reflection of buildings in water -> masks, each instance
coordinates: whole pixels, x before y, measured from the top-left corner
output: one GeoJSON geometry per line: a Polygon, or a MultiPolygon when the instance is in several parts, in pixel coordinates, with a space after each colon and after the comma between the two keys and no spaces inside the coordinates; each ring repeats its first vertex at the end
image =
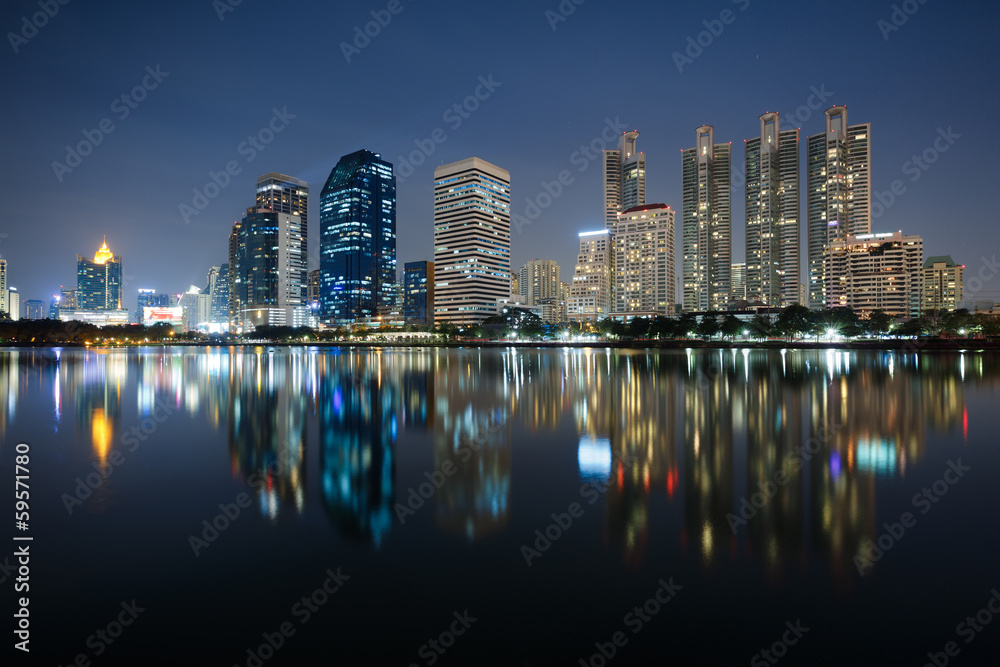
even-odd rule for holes
{"type": "Polygon", "coordinates": [[[60,400],[71,397],[75,419],[77,435],[90,439],[93,456],[102,468],[108,466],[108,459],[122,433],[121,424],[122,390],[128,376],[130,359],[128,350],[88,350],[82,354],[63,354],[59,362],[60,400]]]}
{"type": "MultiPolygon", "coordinates": [[[[6,440],[9,425],[17,413],[21,371],[19,367],[19,358],[22,353],[18,349],[4,353],[0,353],[0,439],[6,440]]],[[[58,401],[58,389],[56,395],[58,401]]]]}
{"type": "Polygon", "coordinates": [[[542,431],[556,431],[564,410],[565,387],[566,379],[562,351],[538,350],[536,354],[525,355],[519,349],[516,354],[507,355],[506,369],[510,380],[516,383],[516,388],[514,405],[516,410],[515,418],[526,425],[532,434],[542,431]]]}
{"type": "MultiPolygon", "coordinates": [[[[309,358],[299,353],[280,354],[268,353],[261,348],[235,350],[229,355],[219,355],[218,363],[208,355],[197,356],[205,364],[225,364],[228,358],[227,425],[230,459],[233,473],[253,481],[252,490],[257,494],[262,513],[272,518],[277,516],[283,504],[292,502],[299,513],[303,511],[305,500],[307,419],[309,414],[307,389],[303,377],[309,358]]],[[[204,397],[215,396],[217,392],[209,381],[204,397]]],[[[210,417],[216,400],[208,400],[205,408],[210,417]]],[[[208,379],[207,373],[201,372],[196,376],[208,379]]]]}
{"type": "Polygon", "coordinates": [[[398,426],[395,408],[400,399],[398,387],[382,374],[380,354],[376,352],[323,355],[320,361],[320,376],[319,399],[322,491],[327,511],[343,534],[380,545],[391,527],[394,492],[394,450],[398,426]]]}
{"type": "Polygon", "coordinates": [[[434,373],[435,391],[434,465],[437,471],[449,460],[457,469],[434,494],[435,523],[443,529],[462,534],[471,542],[503,528],[509,521],[511,448],[510,441],[510,422],[517,395],[526,389],[518,352],[505,353],[502,358],[479,351],[451,351],[436,356],[434,373]]]}

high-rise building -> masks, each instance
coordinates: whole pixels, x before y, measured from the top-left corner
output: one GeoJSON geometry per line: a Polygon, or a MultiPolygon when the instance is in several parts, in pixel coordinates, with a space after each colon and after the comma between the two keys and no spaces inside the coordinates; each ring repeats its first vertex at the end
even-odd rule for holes
{"type": "Polygon", "coordinates": [[[16,288],[10,287],[7,293],[7,309],[8,316],[11,321],[17,321],[21,319],[20,314],[20,296],[16,288]]]}
{"type": "Polygon", "coordinates": [[[619,214],[612,232],[614,258],[613,285],[614,304],[613,309],[616,314],[632,313],[636,315],[673,314],[676,301],[674,286],[675,218],[674,211],[666,204],[647,204],[626,209],[619,214]]]}
{"type": "Polygon", "coordinates": [[[123,310],[122,258],[113,254],[108,247],[105,239],[93,260],[81,255],[77,254],[77,309],[82,311],[97,310],[123,310]]]}
{"type": "Polygon", "coordinates": [[[235,221],[228,239],[228,263],[229,267],[228,280],[229,301],[228,306],[229,331],[237,331],[240,325],[240,314],[242,310],[242,280],[239,261],[242,255],[241,241],[242,237],[240,233],[242,221],[235,221]]]}
{"type": "Polygon", "coordinates": [[[7,263],[5,259],[0,259],[0,314],[8,312],[7,299],[7,263]]]}
{"type": "Polygon", "coordinates": [[[618,213],[628,208],[645,204],[646,184],[645,155],[636,150],[636,143],[639,132],[634,130],[623,133],[619,140],[618,150],[606,150],[603,154],[603,176],[605,225],[609,228],[616,223],[618,213]]]}
{"type": "Polygon", "coordinates": [[[510,176],[508,171],[479,158],[472,157],[435,168],[434,208],[435,276],[434,300],[436,321],[467,325],[476,324],[495,314],[498,299],[510,299],[510,176]]]}
{"type": "Polygon", "coordinates": [[[847,235],[844,239],[830,243],[825,253],[824,272],[827,281],[825,306],[830,307],[848,307],[863,315],[879,309],[898,317],[919,317],[921,309],[921,293],[924,275],[922,237],[914,235],[904,235],[901,231],[894,233],[847,235]]]}
{"type": "Polygon", "coordinates": [[[963,278],[964,266],[956,264],[951,256],[934,256],[926,258],[923,268],[923,303],[922,308],[924,314],[930,313],[934,314],[945,311],[953,311],[963,299],[963,278]]]}
{"type": "Polygon", "coordinates": [[[601,230],[579,233],[580,248],[570,290],[568,309],[569,320],[579,322],[595,322],[609,316],[613,309],[612,290],[614,263],[614,250],[611,236],[608,230],[601,230]]]}
{"type": "Polygon", "coordinates": [[[537,305],[543,301],[558,301],[560,296],[561,272],[559,265],[553,260],[532,259],[520,269],[518,283],[520,296],[524,298],[524,302],[529,306],[537,305]]]}
{"type": "MultiPolygon", "coordinates": [[[[270,172],[259,177],[256,184],[256,193],[255,204],[257,208],[270,208],[277,212],[298,216],[300,221],[300,233],[302,241],[302,256],[307,258],[309,254],[308,233],[308,183],[303,180],[275,172],[270,172]]],[[[300,299],[303,304],[308,303],[308,283],[304,281],[302,293],[300,299]]]]}
{"type": "Polygon", "coordinates": [[[244,329],[263,325],[286,326],[309,326],[308,309],[304,301],[306,293],[306,260],[304,244],[301,234],[301,221],[297,215],[277,212],[269,208],[250,208],[240,224],[238,232],[236,266],[240,326],[244,329]]]}
{"type": "Polygon", "coordinates": [[[346,324],[387,315],[391,309],[396,278],[396,182],[392,164],[382,159],[379,154],[366,150],[360,150],[341,158],[329,176],[321,194],[320,229],[321,310],[323,319],[332,323],[346,324]]]}
{"type": "Polygon", "coordinates": [[[512,297],[519,296],[520,294],[520,277],[519,273],[514,273],[512,272],[511,276],[510,289],[510,293],[512,297]]]}
{"type": "Polygon", "coordinates": [[[321,273],[319,269],[315,269],[308,272],[308,289],[307,300],[311,307],[314,304],[318,304],[320,300],[321,288],[321,273]]]}
{"type": "Polygon", "coordinates": [[[229,265],[227,263],[211,267],[207,277],[207,283],[205,291],[209,295],[210,303],[209,323],[217,324],[228,323],[229,301],[229,265]]]}
{"type": "Polygon", "coordinates": [[[682,199],[683,307],[685,311],[722,310],[728,305],[731,289],[731,144],[714,144],[714,128],[708,124],[696,129],[696,147],[682,150],[682,199]]]}
{"type": "Polygon", "coordinates": [[[843,106],[835,106],[825,111],[825,132],[810,136],[807,141],[807,194],[808,278],[810,307],[819,308],[828,305],[828,282],[824,273],[824,258],[826,250],[832,243],[844,241],[848,235],[865,235],[871,233],[871,171],[870,123],[849,126],[847,108],[843,106]]]}
{"type": "Polygon", "coordinates": [[[42,300],[33,299],[24,301],[25,319],[30,320],[39,320],[44,319],[45,302],[42,300]]]}
{"type": "Polygon", "coordinates": [[[731,301],[736,302],[747,300],[746,275],[746,263],[733,263],[731,266],[731,301]]]}
{"type": "Polygon", "coordinates": [[[779,114],[769,112],[760,116],[760,136],[745,141],[746,267],[746,298],[752,301],[758,300],[770,306],[784,307],[799,302],[800,264],[800,199],[799,132],[798,128],[781,130],[779,114]]]}
{"type": "Polygon", "coordinates": [[[404,302],[403,311],[405,323],[409,325],[418,325],[425,326],[434,324],[434,299],[435,263],[427,261],[405,262],[404,269],[404,302]]]}

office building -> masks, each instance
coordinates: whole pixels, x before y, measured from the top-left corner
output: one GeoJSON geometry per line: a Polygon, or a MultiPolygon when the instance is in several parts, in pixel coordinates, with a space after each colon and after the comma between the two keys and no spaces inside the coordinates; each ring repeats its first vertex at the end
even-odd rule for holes
{"type": "Polygon", "coordinates": [[[919,317],[921,309],[921,293],[924,277],[923,244],[920,236],[895,233],[848,235],[842,240],[832,242],[825,253],[824,274],[827,280],[825,306],[830,307],[847,307],[862,315],[880,309],[896,317],[919,317]]]}
{"type": "Polygon", "coordinates": [[[7,301],[7,263],[5,259],[0,259],[0,314],[8,312],[7,301]]]}
{"type": "Polygon", "coordinates": [[[391,309],[396,278],[396,182],[392,164],[382,159],[379,154],[366,150],[360,150],[341,158],[329,176],[321,194],[320,229],[321,312],[323,320],[337,324],[349,324],[388,315],[391,309]]]}
{"type": "Polygon", "coordinates": [[[639,134],[637,130],[626,132],[619,138],[619,146],[617,150],[606,150],[603,154],[603,170],[602,179],[604,190],[604,209],[605,225],[609,228],[615,224],[618,214],[625,209],[644,204],[646,191],[645,156],[636,150],[636,144],[639,134]]]}
{"type": "Polygon", "coordinates": [[[154,289],[137,289],[137,309],[135,319],[135,323],[142,323],[144,316],[144,308],[148,307],[161,308],[166,308],[171,306],[171,299],[169,294],[156,293],[154,289]]]}
{"type": "Polygon", "coordinates": [[[964,266],[956,264],[951,256],[934,256],[926,258],[923,268],[923,314],[935,315],[940,312],[956,310],[957,304],[963,301],[963,280],[964,266]]]}
{"type": "Polygon", "coordinates": [[[674,264],[675,240],[675,212],[666,204],[646,204],[626,209],[618,215],[612,234],[613,252],[613,312],[618,315],[647,316],[673,314],[675,301],[674,264]]]}
{"type": "Polygon", "coordinates": [[[849,125],[847,107],[835,106],[825,111],[825,132],[807,138],[807,225],[808,247],[807,269],[810,308],[821,308],[830,302],[827,280],[824,271],[826,249],[833,243],[845,241],[846,237],[871,234],[871,172],[870,124],[849,125]]]}
{"type": "Polygon", "coordinates": [[[735,263],[731,265],[731,302],[747,301],[746,278],[746,263],[735,263]]]}
{"type": "Polygon", "coordinates": [[[108,247],[105,239],[92,260],[82,255],[77,254],[77,309],[82,310],[119,310],[123,309],[122,260],[120,256],[115,256],[108,247]]]}
{"type": "Polygon", "coordinates": [[[16,288],[12,287],[7,290],[7,312],[8,316],[11,321],[17,321],[21,319],[20,310],[20,296],[16,288]]]}
{"type": "Polygon", "coordinates": [[[783,307],[799,302],[800,264],[800,185],[799,130],[795,128],[782,130],[779,114],[769,112],[760,116],[760,136],[745,141],[745,209],[746,237],[745,290],[748,301],[762,301],[765,305],[783,307]]]}
{"type": "Polygon", "coordinates": [[[508,171],[479,158],[472,157],[435,168],[434,204],[435,280],[434,297],[436,322],[449,322],[459,325],[474,325],[495,314],[497,300],[511,297],[510,238],[510,176],[508,171]]]}
{"type": "Polygon", "coordinates": [[[434,324],[434,297],[435,263],[427,261],[405,262],[404,269],[404,301],[403,310],[404,320],[407,325],[414,325],[425,326],[434,324]]]}
{"type": "Polygon", "coordinates": [[[729,301],[731,289],[731,144],[715,144],[713,126],[705,125],[696,129],[696,146],[682,151],[682,250],[683,310],[690,311],[724,310],[729,301]]]}
{"type": "Polygon", "coordinates": [[[33,299],[24,301],[24,308],[25,314],[24,319],[31,320],[38,320],[45,319],[45,303],[43,300],[33,299]]]}
{"type": "Polygon", "coordinates": [[[242,281],[239,262],[243,251],[241,247],[241,236],[240,231],[242,227],[242,221],[235,221],[228,238],[228,264],[230,268],[228,275],[228,287],[229,295],[228,312],[229,330],[234,332],[239,329],[240,321],[240,314],[242,310],[242,281]]]}
{"type": "Polygon", "coordinates": [[[543,301],[550,301],[557,302],[560,296],[561,280],[561,269],[554,260],[548,260],[532,259],[520,269],[518,283],[520,296],[524,297],[524,302],[532,306],[543,301]]]}
{"type": "Polygon", "coordinates": [[[315,269],[308,272],[308,287],[307,300],[310,305],[319,303],[321,290],[321,274],[319,269],[315,269]]]}
{"type": "Polygon", "coordinates": [[[182,310],[182,331],[188,331],[207,330],[211,319],[212,302],[211,295],[192,284],[187,292],[182,295],[179,300],[179,305],[182,310]]]}
{"type": "Polygon", "coordinates": [[[301,221],[297,215],[277,212],[269,208],[250,208],[238,227],[235,288],[239,310],[238,323],[242,330],[264,325],[279,326],[309,326],[309,313],[304,300],[306,293],[306,261],[304,241],[301,235],[301,221]]]}
{"type": "Polygon", "coordinates": [[[304,228],[308,222],[308,182],[289,176],[274,172],[270,172],[259,177],[256,184],[256,191],[255,208],[270,208],[277,212],[298,215],[304,228]]]}
{"type": "Polygon", "coordinates": [[[229,295],[229,265],[226,263],[210,269],[207,282],[207,291],[211,299],[210,322],[218,324],[226,324],[228,329],[229,295]]]}
{"type": "Polygon", "coordinates": [[[612,290],[614,263],[614,251],[611,235],[608,230],[600,230],[579,233],[580,248],[569,292],[568,315],[569,320],[575,322],[596,322],[609,316],[613,309],[612,290]]]}

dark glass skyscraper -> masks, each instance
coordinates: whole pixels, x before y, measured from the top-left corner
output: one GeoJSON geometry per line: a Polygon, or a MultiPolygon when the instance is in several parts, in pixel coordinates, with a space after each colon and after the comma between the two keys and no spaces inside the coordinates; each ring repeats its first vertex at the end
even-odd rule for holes
{"type": "Polygon", "coordinates": [[[122,282],[122,257],[113,255],[105,241],[92,260],[82,255],[77,254],[77,307],[81,310],[119,310],[123,308],[122,282]]]}
{"type": "Polygon", "coordinates": [[[381,159],[380,155],[366,149],[342,157],[331,173],[321,193],[320,220],[320,256],[322,318],[326,321],[347,324],[362,319],[388,315],[391,309],[396,271],[396,187],[392,164],[381,159]]]}
{"type": "Polygon", "coordinates": [[[404,268],[404,315],[405,323],[409,325],[434,325],[434,263],[426,261],[406,262],[404,268]]]}

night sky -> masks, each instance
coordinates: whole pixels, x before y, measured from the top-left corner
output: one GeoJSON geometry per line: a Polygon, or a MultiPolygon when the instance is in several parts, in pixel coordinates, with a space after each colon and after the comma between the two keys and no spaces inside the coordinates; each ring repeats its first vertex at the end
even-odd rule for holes
{"type": "MultiPolygon", "coordinates": [[[[556,259],[569,282],[578,249],[577,232],[601,228],[600,161],[573,154],[586,144],[616,146],[600,138],[608,119],[642,132],[637,145],[647,156],[647,202],[665,202],[679,212],[681,204],[681,149],[693,146],[696,126],[712,124],[718,141],[734,143],[733,259],[744,261],[743,140],[757,135],[759,114],[777,110],[806,136],[822,131],[824,108],[845,103],[851,123],[872,122],[873,191],[886,193],[898,179],[896,201],[874,220],[873,230],[922,234],[926,255],[951,254],[972,275],[999,250],[996,200],[1000,135],[996,130],[999,7],[994,3],[909,0],[898,5],[894,30],[892,2],[725,1],[695,3],[566,1],[533,2],[269,2],[228,0],[166,3],[68,2],[40,28],[25,28],[23,18],[41,12],[38,0],[4,3],[3,213],[0,219],[0,256],[8,260],[8,285],[18,287],[23,299],[48,299],[62,284],[76,286],[75,253],[93,255],[104,236],[124,261],[126,306],[134,309],[136,288],[176,293],[204,283],[209,266],[226,262],[230,226],[252,202],[257,176],[275,170],[310,182],[310,268],[318,267],[319,194],[338,158],[363,147],[379,153],[406,175],[400,156],[420,151],[415,141],[446,137],[398,186],[398,263],[433,258],[433,166],[476,155],[511,171],[513,212],[524,216],[527,198],[534,199],[566,169],[574,178],[532,224],[512,233],[512,269],[533,258],[556,259]],[[355,29],[373,21],[372,10],[392,20],[346,58],[341,43],[354,43],[355,29]],[[195,195],[231,162],[240,171],[209,200],[194,202],[195,195]],[[66,147],[85,141],[84,131],[101,142],[69,172],[66,147]],[[703,31],[701,53],[678,66],[675,60],[703,31]],[[478,89],[482,100],[463,118],[452,109],[478,89]],[[259,150],[246,141],[270,125],[276,131],[259,150]],[[908,160],[925,152],[936,161],[923,172],[908,160]],[[120,99],[145,82],[142,102],[120,99]],[[204,206],[186,222],[180,206],[204,206]]],[[[985,283],[977,298],[1000,298],[999,276],[985,283]]]]}

